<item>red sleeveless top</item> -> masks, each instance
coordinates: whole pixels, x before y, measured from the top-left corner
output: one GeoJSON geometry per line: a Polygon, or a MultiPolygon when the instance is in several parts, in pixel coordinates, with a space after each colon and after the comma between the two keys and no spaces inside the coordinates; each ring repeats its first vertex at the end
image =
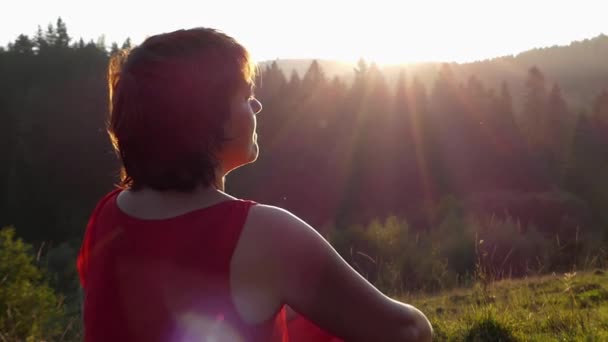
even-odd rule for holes
{"type": "Polygon", "coordinates": [[[89,221],[77,263],[81,284],[85,290],[84,311],[85,342],[105,341],[147,341],[171,342],[186,341],[288,341],[285,308],[280,309],[273,318],[261,324],[249,325],[241,319],[232,301],[229,278],[231,258],[250,208],[255,202],[240,200],[231,200],[193,211],[177,217],[159,220],[141,220],[128,216],[119,209],[116,203],[117,189],[104,197],[96,207],[89,221]]]}

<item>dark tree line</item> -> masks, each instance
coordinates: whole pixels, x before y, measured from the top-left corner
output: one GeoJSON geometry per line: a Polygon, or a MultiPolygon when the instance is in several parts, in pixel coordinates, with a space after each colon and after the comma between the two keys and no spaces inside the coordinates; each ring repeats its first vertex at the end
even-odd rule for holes
{"type": "MultiPolygon", "coordinates": [[[[534,225],[545,233],[568,233],[578,229],[605,233],[608,222],[608,90],[596,88],[595,100],[584,113],[569,107],[559,85],[549,82],[539,67],[531,66],[520,82],[524,88],[522,107],[514,105],[512,85],[503,82],[493,89],[475,76],[457,77],[449,64],[443,64],[431,86],[402,71],[393,85],[374,63],[358,62],[352,82],[328,77],[315,60],[301,77],[296,71],[286,75],[275,62],[260,71],[258,95],[265,107],[259,118],[260,157],[255,166],[246,167],[229,176],[228,191],[257,201],[286,207],[318,227],[330,224],[340,227],[366,223],[392,214],[407,218],[414,229],[431,230],[441,219],[440,203],[447,195],[459,199],[469,212],[517,217],[525,226],[534,225]]],[[[104,130],[107,101],[105,72],[109,56],[120,49],[115,43],[108,50],[102,38],[96,42],[73,41],[61,19],[43,31],[40,27],[34,37],[22,35],[0,52],[0,147],[0,225],[14,224],[19,235],[32,242],[50,241],[56,244],[71,240],[76,247],[95,202],[116,183],[117,164],[104,130]]],[[[129,48],[129,39],[120,48],[129,48]]]]}
{"type": "Polygon", "coordinates": [[[2,224],[13,224],[18,227],[18,234],[31,241],[54,241],[59,242],[79,238],[82,233],[82,225],[95,202],[94,198],[111,187],[115,164],[113,156],[108,148],[104,130],[104,113],[107,103],[104,71],[108,60],[108,55],[103,47],[93,42],[85,43],[81,40],[71,44],[65,24],[59,19],[54,27],[50,24],[45,33],[39,28],[35,37],[30,38],[22,34],[0,54],[0,126],[2,130],[2,151],[0,165],[0,215],[2,224]]]}

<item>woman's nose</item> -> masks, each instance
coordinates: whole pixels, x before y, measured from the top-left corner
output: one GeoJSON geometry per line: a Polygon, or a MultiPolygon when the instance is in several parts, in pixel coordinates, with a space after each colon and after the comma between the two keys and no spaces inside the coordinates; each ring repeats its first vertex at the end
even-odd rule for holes
{"type": "Polygon", "coordinates": [[[255,98],[252,98],[250,101],[250,106],[254,114],[258,114],[262,109],[262,105],[260,101],[255,98]]]}

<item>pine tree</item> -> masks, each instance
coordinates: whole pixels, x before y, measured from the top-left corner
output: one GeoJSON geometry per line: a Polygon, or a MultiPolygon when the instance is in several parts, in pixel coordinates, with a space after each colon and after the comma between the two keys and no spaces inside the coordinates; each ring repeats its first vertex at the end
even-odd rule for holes
{"type": "Polygon", "coordinates": [[[345,96],[348,90],[348,88],[344,81],[338,76],[336,74],[331,80],[328,85],[326,93],[324,105],[330,113],[329,115],[334,119],[337,114],[343,111],[343,108],[345,96]]]}
{"type": "Polygon", "coordinates": [[[599,147],[602,153],[600,158],[604,159],[608,161],[608,90],[604,90],[599,94],[594,102],[593,107],[592,118],[598,138],[599,147]]]}
{"type": "Polygon", "coordinates": [[[302,88],[305,96],[308,96],[314,93],[314,92],[322,90],[325,86],[327,82],[325,75],[318,61],[317,60],[313,60],[304,75],[302,79],[302,88]]]}
{"type": "Polygon", "coordinates": [[[428,116],[428,98],[426,88],[424,84],[423,84],[418,77],[414,77],[412,81],[410,99],[411,97],[410,105],[412,112],[417,114],[415,115],[421,118],[428,116]]]}
{"type": "Polygon", "coordinates": [[[279,67],[277,62],[273,61],[270,65],[268,65],[261,75],[260,79],[257,83],[257,88],[256,93],[259,97],[265,101],[273,101],[275,98],[280,97],[281,93],[285,91],[285,88],[287,84],[287,81],[282,71],[279,67]]]}
{"type": "Polygon", "coordinates": [[[369,99],[367,106],[369,111],[368,115],[375,115],[379,117],[375,120],[382,120],[382,117],[386,117],[390,111],[391,99],[391,95],[385,78],[378,66],[373,62],[369,69],[366,95],[368,93],[369,99]]]}
{"type": "Polygon", "coordinates": [[[526,90],[524,101],[523,116],[522,120],[527,140],[533,148],[537,148],[544,141],[547,139],[544,134],[543,126],[546,116],[546,108],[547,98],[545,82],[545,77],[538,67],[534,66],[528,70],[528,77],[525,84],[526,90]]]}
{"type": "Polygon", "coordinates": [[[526,187],[526,184],[530,182],[530,175],[527,166],[529,163],[525,149],[525,141],[523,141],[521,132],[515,120],[512,96],[507,83],[502,81],[500,93],[495,99],[494,104],[489,114],[488,126],[493,135],[490,139],[495,147],[488,158],[493,162],[493,169],[497,186],[501,188],[517,189],[526,187]]]}
{"type": "Polygon", "coordinates": [[[355,76],[354,74],[354,79],[353,83],[351,87],[351,92],[353,99],[352,104],[356,105],[361,99],[365,94],[365,91],[367,87],[367,81],[369,72],[367,64],[364,59],[360,59],[357,64],[357,66],[354,70],[355,76]]]}
{"type": "Polygon", "coordinates": [[[498,121],[503,128],[508,131],[517,131],[517,126],[515,120],[513,106],[513,102],[509,87],[506,81],[501,82],[501,90],[499,99],[497,105],[498,121]]]}
{"type": "Polygon", "coordinates": [[[559,140],[563,140],[565,132],[565,124],[569,116],[568,106],[562,95],[561,89],[556,82],[553,86],[548,98],[547,113],[545,128],[548,139],[548,144],[552,145],[559,144],[559,140]]]}
{"type": "Polygon", "coordinates": [[[473,75],[471,76],[470,76],[467,82],[467,90],[470,95],[472,100],[476,102],[480,102],[486,98],[487,96],[486,91],[481,81],[474,75],[473,75]]]}
{"type": "Polygon", "coordinates": [[[106,40],[105,35],[102,34],[102,35],[98,37],[97,42],[96,40],[95,45],[99,50],[106,51],[106,40]]]}
{"type": "Polygon", "coordinates": [[[437,116],[439,120],[448,120],[450,121],[456,119],[453,114],[457,111],[459,111],[459,105],[458,86],[456,78],[449,64],[443,63],[440,68],[436,78],[432,92],[432,99],[431,103],[433,107],[432,112],[433,116],[437,116]]]}
{"type": "Polygon", "coordinates": [[[409,103],[408,99],[409,93],[408,94],[407,84],[405,76],[405,73],[402,69],[399,73],[395,87],[395,90],[393,99],[393,112],[397,115],[404,115],[409,113],[409,103]]]}
{"type": "Polygon", "coordinates": [[[130,38],[126,38],[126,39],[123,43],[121,47],[121,49],[130,49],[132,47],[132,43],[130,38]]]}
{"type": "Polygon", "coordinates": [[[27,55],[33,54],[33,50],[35,46],[34,42],[30,39],[27,35],[21,34],[9,48],[9,50],[18,54],[27,55]]]}
{"type": "Polygon", "coordinates": [[[110,55],[114,55],[118,53],[120,50],[120,49],[115,41],[111,45],[110,51],[110,55]]]}
{"type": "Polygon", "coordinates": [[[53,26],[52,24],[48,24],[47,29],[45,35],[45,40],[49,46],[55,46],[57,45],[58,37],[57,32],[53,26]]]}
{"type": "Polygon", "coordinates": [[[506,113],[511,116],[513,115],[513,109],[511,92],[510,92],[508,84],[505,80],[501,84],[501,92],[500,99],[501,109],[502,109],[504,113],[506,113]]]}
{"type": "Polygon", "coordinates": [[[450,65],[444,62],[441,66],[434,84],[430,102],[431,106],[428,121],[428,127],[431,131],[427,133],[428,161],[433,180],[442,193],[458,193],[462,191],[471,191],[472,175],[472,159],[475,155],[475,151],[471,150],[471,145],[473,131],[470,122],[472,117],[466,110],[464,92],[458,82],[450,65]]]}
{"type": "Polygon", "coordinates": [[[568,110],[567,105],[562,96],[561,90],[557,82],[552,88],[548,100],[546,115],[543,125],[543,136],[545,140],[541,143],[548,162],[548,170],[549,174],[553,174],[555,180],[562,179],[567,157],[567,143],[565,126],[565,122],[568,118],[568,110]]]}
{"type": "Polygon", "coordinates": [[[608,156],[602,143],[603,138],[597,128],[593,124],[592,119],[583,113],[579,115],[574,134],[572,153],[570,164],[567,172],[565,185],[568,190],[578,195],[588,202],[593,212],[604,224],[608,224],[608,213],[605,209],[608,204],[608,182],[606,179],[605,174],[608,169],[608,156]]]}
{"type": "Polygon", "coordinates": [[[362,57],[361,59],[359,59],[357,63],[357,67],[355,69],[355,78],[357,79],[365,78],[367,74],[368,70],[368,66],[366,62],[362,57]]]}
{"type": "Polygon", "coordinates": [[[293,98],[296,97],[300,90],[301,86],[301,79],[299,75],[295,69],[291,71],[290,77],[289,82],[288,82],[286,91],[289,97],[293,98]]]}
{"type": "Polygon", "coordinates": [[[423,224],[428,227],[433,222],[435,203],[437,198],[436,187],[431,175],[429,160],[429,146],[431,142],[432,128],[429,112],[429,103],[426,87],[418,77],[414,77],[410,87],[410,102],[409,106],[411,111],[411,128],[409,131],[412,135],[413,145],[415,148],[414,156],[416,163],[416,176],[412,177],[417,181],[417,187],[413,187],[413,193],[417,194],[421,200],[419,206],[423,224]]]}
{"type": "Polygon", "coordinates": [[[605,89],[598,95],[594,102],[592,116],[594,120],[604,126],[608,126],[608,89],[605,89]]]}
{"type": "Polygon", "coordinates": [[[60,16],[57,20],[56,24],[56,28],[55,41],[54,45],[58,47],[68,47],[71,39],[68,34],[68,33],[66,25],[61,18],[60,16]]]}
{"type": "Polygon", "coordinates": [[[48,46],[49,45],[45,35],[40,25],[39,25],[34,39],[34,43],[36,48],[38,52],[45,50],[48,46]]]}

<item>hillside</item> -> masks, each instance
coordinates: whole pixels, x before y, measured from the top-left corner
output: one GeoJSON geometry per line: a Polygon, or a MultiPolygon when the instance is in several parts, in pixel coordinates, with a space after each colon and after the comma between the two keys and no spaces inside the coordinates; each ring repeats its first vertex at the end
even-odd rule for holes
{"type": "MultiPolygon", "coordinates": [[[[546,76],[549,82],[558,82],[572,111],[577,112],[588,105],[601,89],[608,87],[608,42],[608,36],[603,34],[594,38],[581,41],[576,41],[566,46],[556,46],[534,49],[520,53],[514,56],[505,56],[469,63],[450,63],[454,74],[463,82],[474,75],[484,83],[488,88],[500,89],[501,82],[506,81],[511,88],[516,105],[519,106],[523,91],[524,81],[529,68],[533,66],[538,66],[546,76]]],[[[410,78],[417,77],[430,87],[433,83],[441,63],[421,63],[417,64],[388,65],[380,67],[389,82],[395,81],[400,71],[404,71],[410,78]]],[[[349,82],[352,78],[355,64],[328,60],[319,60],[320,65],[328,77],[337,76],[349,82]]],[[[276,62],[288,77],[294,69],[301,76],[312,62],[308,59],[276,60],[276,62]]],[[[273,61],[264,61],[261,66],[267,65],[273,61]]]]}
{"type": "Polygon", "coordinates": [[[410,302],[427,314],[435,328],[435,341],[608,341],[608,276],[602,269],[594,272],[557,274],[548,276],[518,280],[509,280],[488,284],[485,290],[479,284],[471,289],[462,289],[431,296],[421,296],[413,298],[402,298],[405,302],[410,302]]]}

